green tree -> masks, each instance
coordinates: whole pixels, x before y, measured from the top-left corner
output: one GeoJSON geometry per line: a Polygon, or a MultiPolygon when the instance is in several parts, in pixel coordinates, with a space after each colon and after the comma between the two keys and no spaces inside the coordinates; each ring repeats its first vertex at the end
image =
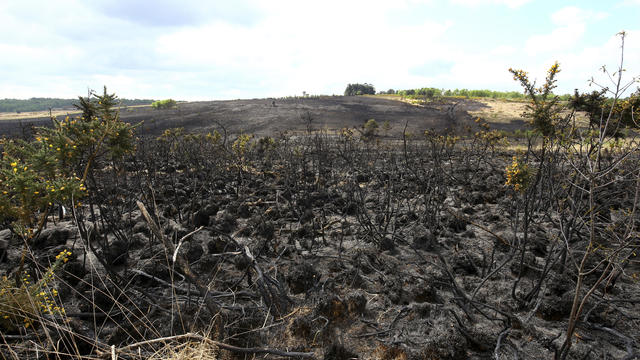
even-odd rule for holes
{"type": "Polygon", "coordinates": [[[348,84],[347,88],[345,90],[344,95],[346,96],[369,95],[375,95],[376,92],[374,86],[370,84],[364,83],[365,84],[361,84],[355,83],[357,84],[348,84]]]}

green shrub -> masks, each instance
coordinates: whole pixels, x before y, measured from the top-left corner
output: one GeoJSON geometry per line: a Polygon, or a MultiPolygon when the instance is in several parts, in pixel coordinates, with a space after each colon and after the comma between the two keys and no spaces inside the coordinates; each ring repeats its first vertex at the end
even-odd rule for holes
{"type": "Polygon", "coordinates": [[[72,253],[67,250],[63,250],[56,256],[56,260],[48,269],[39,280],[33,282],[31,276],[25,271],[22,273],[20,286],[16,286],[15,281],[6,277],[0,278],[0,328],[4,331],[15,331],[18,327],[23,326],[27,328],[32,327],[41,319],[42,315],[65,315],[65,309],[56,299],[58,295],[58,291],[53,284],[55,272],[60,269],[63,264],[67,262],[72,253]]]}
{"type": "Polygon", "coordinates": [[[376,136],[377,136],[379,130],[379,126],[375,119],[369,119],[363,126],[363,137],[367,139],[370,139],[376,136]]]}
{"type": "Polygon", "coordinates": [[[165,109],[169,109],[173,108],[177,106],[177,102],[175,100],[171,99],[164,99],[166,100],[162,100],[156,101],[151,104],[152,108],[160,110],[165,109]]]}
{"type": "Polygon", "coordinates": [[[72,119],[68,117],[61,121],[52,118],[53,128],[37,128],[35,138],[31,141],[8,139],[0,139],[1,158],[0,167],[0,222],[9,223],[14,232],[26,240],[30,239],[41,227],[53,204],[58,203],[74,206],[86,193],[85,181],[90,170],[101,157],[116,158],[134,150],[133,126],[120,121],[118,112],[114,108],[118,98],[113,94],[108,94],[105,87],[103,95],[99,96],[92,92],[88,98],[80,98],[80,105],[76,106],[83,111],[80,119],[72,119]]]}

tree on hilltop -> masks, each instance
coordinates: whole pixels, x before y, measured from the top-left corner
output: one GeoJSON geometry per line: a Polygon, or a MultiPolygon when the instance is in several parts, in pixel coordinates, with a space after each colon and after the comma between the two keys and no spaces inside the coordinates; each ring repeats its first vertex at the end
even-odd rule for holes
{"type": "Polygon", "coordinates": [[[368,95],[367,94],[373,95],[376,93],[373,85],[365,83],[364,84],[360,84],[356,83],[357,84],[348,84],[348,85],[344,93],[345,96],[368,95]]]}

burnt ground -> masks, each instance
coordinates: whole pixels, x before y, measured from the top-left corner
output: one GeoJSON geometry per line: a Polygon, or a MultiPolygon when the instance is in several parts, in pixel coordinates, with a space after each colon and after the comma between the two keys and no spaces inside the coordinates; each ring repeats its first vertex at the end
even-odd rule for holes
{"type": "MultiPolygon", "coordinates": [[[[149,107],[122,108],[120,117],[125,121],[133,123],[144,122],[138,133],[142,134],[159,135],[166,128],[184,127],[187,132],[207,132],[216,129],[220,130],[219,124],[225,127],[229,133],[236,134],[243,132],[259,135],[273,135],[285,131],[301,132],[306,131],[306,124],[301,118],[308,113],[312,116],[312,128],[335,130],[345,127],[361,127],[368,119],[375,119],[380,126],[387,120],[392,127],[387,135],[401,135],[406,122],[410,132],[419,133],[427,129],[435,129],[439,130],[471,123],[472,117],[467,111],[477,111],[488,106],[478,101],[463,99],[446,100],[430,103],[426,106],[418,106],[394,100],[372,97],[321,96],[323,97],[215,101],[180,103],[177,109],[155,110],[149,107]],[[451,115],[449,111],[454,103],[458,103],[451,115]]],[[[42,118],[0,121],[0,133],[12,136],[20,136],[23,130],[31,125],[43,126],[51,123],[48,117],[42,118]]],[[[523,127],[522,123],[513,124],[505,123],[490,124],[492,128],[512,130],[523,127]]]]}
{"type": "MultiPolygon", "coordinates": [[[[321,135],[309,137],[281,137],[273,148],[258,144],[240,158],[217,145],[191,138],[172,143],[142,138],[135,156],[116,166],[102,167],[88,184],[91,195],[78,210],[77,219],[50,220],[44,232],[32,242],[25,267],[36,279],[62,249],[72,249],[73,257],[57,275],[56,288],[67,315],[48,316],[31,330],[20,327],[4,334],[0,350],[5,358],[46,358],[46,350],[90,356],[110,356],[111,344],[122,358],[148,358],[170,340],[156,343],[147,341],[194,331],[235,347],[300,352],[317,359],[552,359],[564,340],[576,282],[575,262],[587,245],[583,226],[567,244],[561,240],[557,223],[559,212],[548,203],[550,191],[543,191],[539,202],[531,210],[526,238],[522,236],[522,196],[505,186],[504,168],[512,156],[476,142],[457,147],[442,146],[438,139],[410,141],[406,149],[379,143],[321,135]],[[160,229],[156,234],[136,203],[141,200],[160,229]],[[571,248],[570,256],[562,257],[565,245],[571,248]]],[[[640,285],[636,278],[640,268],[633,256],[615,281],[595,287],[576,330],[568,359],[637,359],[640,328],[640,285]]],[[[20,267],[22,242],[3,229],[0,234],[5,250],[0,272],[12,277],[20,267]]],[[[621,184],[610,200],[620,209],[628,208],[635,187],[621,184]]],[[[217,359],[253,358],[240,351],[217,351],[217,359]]],[[[584,278],[585,286],[593,286],[601,273],[595,271],[584,278]]],[[[562,192],[562,173],[551,188],[562,192]]],[[[595,264],[602,259],[595,254],[590,263],[595,264]]]]}
{"type": "MultiPolygon", "coordinates": [[[[318,133],[308,136],[275,136],[275,144],[257,138],[244,155],[198,136],[159,141],[155,136],[167,128],[180,126],[192,133],[217,130],[216,120],[232,133],[274,134],[286,130],[306,131],[300,116],[310,110],[315,128],[359,127],[366,119],[389,120],[398,135],[408,119],[415,132],[448,126],[450,103],[419,107],[383,99],[335,97],[275,100],[246,100],[181,104],[177,110],[123,109],[124,120],[144,123],[135,155],[119,163],[102,163],[88,179],[89,194],[74,217],[50,218],[44,231],[32,241],[22,266],[23,243],[5,227],[0,229],[0,275],[15,276],[22,268],[38,280],[62,249],[72,249],[73,257],[56,275],[57,300],[67,314],[46,315],[27,330],[19,325],[0,334],[0,355],[12,359],[58,358],[51,352],[75,354],[72,358],[110,358],[111,345],[121,358],[148,359],[166,344],[175,347],[185,341],[153,340],[192,332],[250,352],[213,350],[217,359],[253,359],[257,349],[279,350],[319,359],[551,359],[562,348],[577,283],[576,265],[587,247],[588,233],[580,214],[587,213],[585,197],[573,188],[575,178],[561,162],[550,162],[549,179],[542,181],[529,203],[525,229],[524,195],[506,186],[505,169],[512,155],[479,136],[454,146],[439,136],[411,138],[404,149],[398,142],[370,141],[318,133]],[[138,201],[151,213],[151,223],[142,215],[138,201]]],[[[630,156],[599,195],[597,236],[602,246],[589,259],[589,267],[597,269],[584,276],[582,294],[594,287],[574,332],[568,359],[638,359],[640,335],[640,266],[636,258],[637,238],[617,262],[607,262],[607,249],[613,248],[628,223],[632,240],[638,236],[638,215],[627,211],[637,205],[635,194],[638,159],[630,156]],[[604,283],[598,283],[602,263],[620,270],[604,283]]],[[[454,109],[458,126],[471,121],[464,107],[483,106],[466,100],[454,109]]]]}

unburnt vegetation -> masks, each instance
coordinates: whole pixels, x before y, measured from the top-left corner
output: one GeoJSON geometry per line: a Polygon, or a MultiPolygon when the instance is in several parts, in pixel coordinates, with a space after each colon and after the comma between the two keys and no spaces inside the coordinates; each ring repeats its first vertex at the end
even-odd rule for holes
{"type": "Polygon", "coordinates": [[[133,134],[142,128],[121,122],[114,106],[116,98],[105,91],[82,100],[82,117],[57,122],[53,129],[39,129],[32,140],[4,140],[0,183],[3,229],[0,233],[0,329],[0,352],[6,359],[189,358],[460,359],[556,358],[561,359],[637,358],[640,354],[640,275],[637,207],[640,199],[640,158],[633,128],[639,112],[633,105],[639,94],[623,95],[634,84],[617,77],[607,97],[577,100],[567,109],[552,92],[559,67],[554,64],[541,88],[534,87],[524,71],[512,70],[530,103],[526,110],[530,124],[523,140],[524,152],[509,151],[503,135],[482,119],[467,123],[454,117],[447,128],[410,134],[406,126],[399,136],[382,136],[386,125],[367,120],[359,127],[332,131],[313,129],[313,116],[295,118],[308,128],[304,134],[259,136],[235,132],[216,122],[207,132],[173,128],[156,135],[133,134]],[[590,121],[578,126],[574,114],[585,110],[590,121]],[[68,213],[52,215],[62,204],[68,213]]]}

